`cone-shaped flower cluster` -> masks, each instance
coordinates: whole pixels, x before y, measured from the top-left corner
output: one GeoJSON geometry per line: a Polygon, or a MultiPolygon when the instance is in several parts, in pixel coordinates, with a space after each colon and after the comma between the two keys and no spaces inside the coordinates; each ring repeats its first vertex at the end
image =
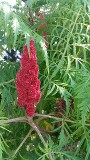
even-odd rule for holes
{"type": "Polygon", "coordinates": [[[40,80],[38,78],[38,73],[39,69],[38,68],[36,54],[36,50],[34,46],[34,40],[30,40],[30,55],[29,57],[28,50],[27,46],[24,46],[22,55],[20,63],[21,65],[19,70],[16,76],[16,87],[18,95],[18,104],[20,107],[24,107],[26,111],[26,114],[31,117],[35,116],[34,115],[34,113],[36,109],[36,105],[40,100],[41,96],[40,87],[40,80]]]}

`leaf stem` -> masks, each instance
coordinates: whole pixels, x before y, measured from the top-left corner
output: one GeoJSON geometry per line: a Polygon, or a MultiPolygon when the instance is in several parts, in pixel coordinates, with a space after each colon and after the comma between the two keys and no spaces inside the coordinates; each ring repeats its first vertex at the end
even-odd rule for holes
{"type": "MultiPolygon", "coordinates": [[[[19,118],[15,118],[6,120],[0,120],[0,125],[7,124],[5,123],[19,122],[24,122],[28,123],[28,119],[24,117],[17,117],[19,118]]],[[[63,120],[63,118],[59,118],[54,116],[50,116],[54,114],[47,115],[35,113],[35,116],[40,117],[42,117],[41,119],[42,120],[42,118],[47,118],[58,120],[63,120]]],[[[65,122],[67,122],[71,123],[76,124],[76,121],[73,121],[69,119],[64,119],[65,122]]],[[[90,124],[88,123],[84,124],[89,127],[90,127],[90,124]]],[[[38,122],[38,120],[37,118],[36,122],[38,122]]],[[[81,122],[77,122],[80,124],[81,124],[81,122]]],[[[39,120],[40,122],[40,118],[39,120]]]]}
{"type": "MultiPolygon", "coordinates": [[[[58,120],[63,120],[63,118],[59,118],[54,116],[41,114],[35,113],[35,116],[47,118],[58,120]]],[[[67,122],[75,124],[78,122],[74,121],[73,121],[69,119],[64,119],[65,122],[67,122]]],[[[88,123],[84,124],[87,126],[90,126],[90,124],[88,123]]],[[[77,123],[81,124],[83,123],[79,122],[77,123]]]]}
{"type": "Polygon", "coordinates": [[[23,117],[17,117],[19,118],[15,118],[6,120],[0,120],[0,125],[8,123],[17,122],[28,122],[27,118],[23,117]]]}
{"type": "MultiPolygon", "coordinates": [[[[45,147],[46,147],[46,143],[40,131],[32,119],[33,118],[28,117],[28,121],[30,125],[31,127],[32,125],[32,127],[37,133],[42,142],[45,147]]],[[[50,160],[54,160],[51,153],[50,152],[48,153],[50,160]]]]}

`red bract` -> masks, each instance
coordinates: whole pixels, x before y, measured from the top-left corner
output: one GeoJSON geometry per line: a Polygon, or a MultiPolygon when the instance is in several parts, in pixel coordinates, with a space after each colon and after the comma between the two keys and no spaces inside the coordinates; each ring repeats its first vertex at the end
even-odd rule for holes
{"type": "Polygon", "coordinates": [[[37,63],[36,50],[34,46],[34,40],[30,40],[30,55],[28,54],[28,50],[27,46],[24,46],[22,55],[20,63],[20,68],[16,76],[16,88],[18,95],[18,104],[20,107],[24,107],[26,111],[26,114],[31,117],[33,117],[36,109],[36,105],[40,100],[41,96],[40,87],[40,80],[38,78],[38,73],[39,71],[37,63]]]}

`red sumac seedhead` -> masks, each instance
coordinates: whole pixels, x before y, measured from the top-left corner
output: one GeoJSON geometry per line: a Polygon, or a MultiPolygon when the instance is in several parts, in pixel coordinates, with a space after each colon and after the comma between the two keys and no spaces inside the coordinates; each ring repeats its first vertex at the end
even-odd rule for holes
{"type": "Polygon", "coordinates": [[[18,96],[18,104],[20,107],[24,107],[27,115],[31,117],[33,117],[36,109],[36,105],[40,100],[41,96],[40,85],[40,80],[38,79],[38,75],[39,69],[37,63],[36,50],[34,44],[34,40],[30,40],[30,55],[29,57],[28,50],[27,46],[24,46],[22,56],[20,62],[20,68],[16,76],[16,80],[15,85],[16,83],[16,88],[18,96]]]}

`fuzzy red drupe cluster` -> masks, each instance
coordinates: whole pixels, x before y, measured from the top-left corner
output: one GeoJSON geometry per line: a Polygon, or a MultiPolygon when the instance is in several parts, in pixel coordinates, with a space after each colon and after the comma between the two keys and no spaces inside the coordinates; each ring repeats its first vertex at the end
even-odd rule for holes
{"type": "Polygon", "coordinates": [[[30,40],[30,55],[28,54],[28,50],[27,46],[24,46],[22,56],[20,62],[20,68],[16,76],[16,88],[18,95],[18,104],[20,107],[24,107],[27,115],[31,117],[33,117],[36,109],[36,105],[40,100],[41,96],[40,87],[40,80],[38,78],[38,73],[39,71],[37,63],[36,50],[34,44],[34,40],[30,40]]]}

